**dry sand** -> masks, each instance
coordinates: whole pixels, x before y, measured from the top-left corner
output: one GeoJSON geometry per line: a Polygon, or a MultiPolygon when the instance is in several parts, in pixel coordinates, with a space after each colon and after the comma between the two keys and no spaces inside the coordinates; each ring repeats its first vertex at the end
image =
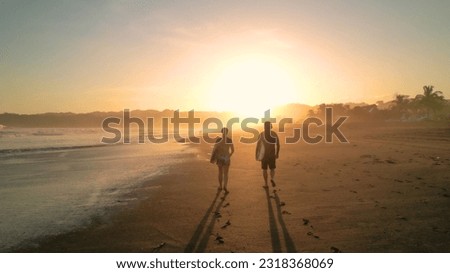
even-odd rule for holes
{"type": "Polygon", "coordinates": [[[96,220],[89,226],[81,230],[44,239],[33,246],[27,246],[17,250],[21,252],[340,252],[450,252],[450,129],[447,124],[400,125],[396,124],[372,125],[350,124],[342,130],[351,143],[283,145],[277,162],[276,187],[264,188],[259,162],[254,160],[254,145],[235,144],[236,152],[232,159],[230,171],[229,194],[217,193],[217,167],[209,162],[210,145],[190,147],[199,152],[187,158],[185,162],[172,167],[169,174],[150,181],[132,193],[139,201],[96,220]]]}

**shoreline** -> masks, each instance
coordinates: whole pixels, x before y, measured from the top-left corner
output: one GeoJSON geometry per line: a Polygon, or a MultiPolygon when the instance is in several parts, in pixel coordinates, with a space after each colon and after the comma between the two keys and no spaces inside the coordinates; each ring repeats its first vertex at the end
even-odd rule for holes
{"type": "Polygon", "coordinates": [[[195,146],[199,150],[185,161],[170,167],[168,173],[147,182],[129,194],[139,199],[136,203],[114,212],[110,218],[102,220],[84,229],[45,239],[38,247],[22,248],[16,252],[240,252],[305,252],[309,253],[342,252],[450,252],[450,234],[450,177],[447,171],[450,165],[450,131],[447,127],[429,128],[372,128],[348,129],[350,143],[344,145],[336,144],[309,145],[302,143],[291,146],[281,145],[280,158],[277,162],[276,186],[264,190],[259,163],[254,160],[254,149],[252,145],[236,144],[236,152],[231,161],[229,186],[230,194],[217,193],[217,167],[209,162],[210,145],[195,146]]]}
{"type": "Polygon", "coordinates": [[[70,231],[54,235],[49,235],[23,241],[15,246],[5,249],[4,253],[13,252],[21,253],[34,252],[88,252],[97,246],[86,247],[87,251],[83,251],[84,247],[74,247],[75,244],[84,244],[89,245],[89,240],[78,241],[74,238],[85,238],[95,234],[96,232],[116,223],[118,218],[125,216],[131,211],[137,208],[143,202],[153,197],[156,191],[165,186],[166,182],[170,181],[172,177],[170,173],[179,166],[195,160],[198,154],[198,151],[192,151],[195,147],[186,145],[177,156],[176,162],[164,167],[165,171],[139,183],[131,191],[123,193],[116,197],[117,204],[99,208],[97,214],[93,216],[84,224],[70,231]],[[69,250],[74,248],[74,251],[69,250]]]}

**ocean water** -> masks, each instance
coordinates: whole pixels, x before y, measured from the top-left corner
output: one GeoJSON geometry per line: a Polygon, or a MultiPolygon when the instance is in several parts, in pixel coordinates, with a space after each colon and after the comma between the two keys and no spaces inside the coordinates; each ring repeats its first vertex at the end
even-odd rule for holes
{"type": "Polygon", "coordinates": [[[102,132],[94,129],[8,129],[2,128],[0,134],[0,251],[4,252],[23,244],[45,236],[63,233],[88,224],[92,218],[103,214],[107,208],[125,205],[133,200],[126,199],[125,195],[142,183],[166,172],[169,166],[183,160],[183,155],[193,151],[178,143],[156,144],[129,144],[101,145],[102,132]]]}
{"type": "Polygon", "coordinates": [[[26,152],[32,150],[61,149],[82,146],[98,146],[102,144],[101,141],[102,136],[108,136],[101,130],[89,128],[84,129],[54,128],[33,129],[23,128],[0,128],[0,155],[8,153],[26,152]]]}

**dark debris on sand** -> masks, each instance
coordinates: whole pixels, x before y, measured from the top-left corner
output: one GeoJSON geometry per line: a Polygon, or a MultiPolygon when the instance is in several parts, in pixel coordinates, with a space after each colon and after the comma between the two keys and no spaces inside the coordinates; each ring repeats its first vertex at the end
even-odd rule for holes
{"type": "Polygon", "coordinates": [[[342,251],[338,248],[333,246],[329,248],[331,249],[330,250],[334,253],[342,253],[342,251]]]}
{"type": "Polygon", "coordinates": [[[224,241],[223,237],[218,234],[217,233],[215,240],[216,241],[220,244],[223,244],[224,242],[224,241]]]}
{"type": "Polygon", "coordinates": [[[167,243],[163,242],[161,244],[156,247],[155,246],[152,250],[152,252],[159,252],[159,250],[161,250],[166,244],[167,243]]]}
{"type": "Polygon", "coordinates": [[[231,225],[231,223],[229,219],[221,228],[224,229],[231,225]]]}

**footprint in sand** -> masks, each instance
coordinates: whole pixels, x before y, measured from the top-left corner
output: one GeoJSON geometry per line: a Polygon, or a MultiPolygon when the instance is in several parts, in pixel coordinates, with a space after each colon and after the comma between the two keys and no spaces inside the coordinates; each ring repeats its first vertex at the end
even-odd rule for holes
{"type": "Polygon", "coordinates": [[[440,161],[440,157],[438,156],[434,157],[429,157],[434,161],[440,161]]]}
{"type": "Polygon", "coordinates": [[[302,221],[303,219],[303,225],[305,225],[305,226],[309,224],[310,220],[308,219],[303,218],[302,221]]]}
{"type": "Polygon", "coordinates": [[[224,229],[231,225],[231,223],[229,219],[221,228],[222,229],[224,229]]]}
{"type": "Polygon", "coordinates": [[[329,248],[331,249],[330,250],[334,253],[341,253],[343,252],[339,249],[333,246],[329,248]]]}
{"type": "Polygon", "coordinates": [[[383,163],[383,161],[378,158],[374,158],[372,162],[372,164],[376,164],[383,163]]]}
{"type": "Polygon", "coordinates": [[[307,232],[307,235],[313,237],[317,239],[320,239],[320,237],[316,235],[315,236],[313,232],[307,232]]]}
{"type": "Polygon", "coordinates": [[[288,215],[291,215],[291,213],[285,210],[284,211],[283,209],[282,214],[288,215]]]}
{"type": "Polygon", "coordinates": [[[286,205],[285,202],[280,202],[279,206],[281,207],[286,205]]]}
{"type": "Polygon", "coordinates": [[[215,240],[216,241],[220,244],[223,244],[224,242],[224,241],[223,237],[218,234],[217,233],[215,240]]]}
{"type": "Polygon", "coordinates": [[[228,207],[230,204],[231,203],[227,203],[222,207],[224,208],[228,207]]]}
{"type": "Polygon", "coordinates": [[[164,241],[163,243],[162,243],[156,247],[155,246],[152,250],[152,252],[157,252],[163,248],[166,244],[164,241]]]}
{"type": "Polygon", "coordinates": [[[349,191],[356,194],[357,194],[357,191],[351,190],[349,191]]]}
{"type": "Polygon", "coordinates": [[[220,212],[215,212],[214,215],[216,218],[221,218],[222,216],[220,212]]]}

